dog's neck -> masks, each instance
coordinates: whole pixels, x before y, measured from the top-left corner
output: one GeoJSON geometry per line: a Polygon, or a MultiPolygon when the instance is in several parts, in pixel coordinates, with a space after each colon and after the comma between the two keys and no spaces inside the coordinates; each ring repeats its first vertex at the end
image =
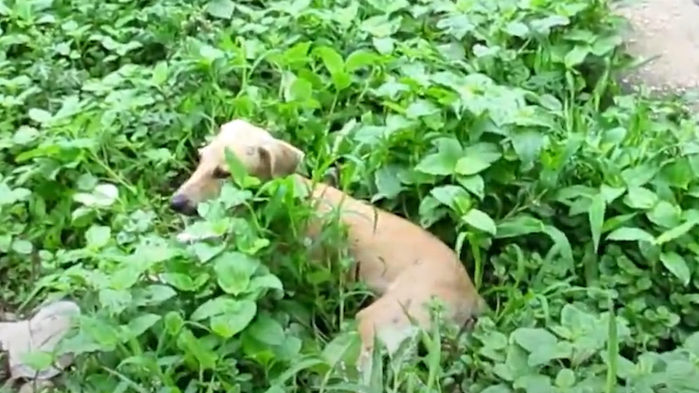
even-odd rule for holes
{"type": "Polygon", "coordinates": [[[315,181],[307,177],[300,174],[294,174],[294,180],[300,187],[305,187],[308,192],[307,197],[315,204],[315,209],[322,212],[328,212],[339,208],[343,219],[347,219],[354,220],[354,217],[360,216],[370,220],[375,218],[376,214],[376,207],[364,201],[356,199],[346,193],[331,185],[319,181],[315,181]]]}

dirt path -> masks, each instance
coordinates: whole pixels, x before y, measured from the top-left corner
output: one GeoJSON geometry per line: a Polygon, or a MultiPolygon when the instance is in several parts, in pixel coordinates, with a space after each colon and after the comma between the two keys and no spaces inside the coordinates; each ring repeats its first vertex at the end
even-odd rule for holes
{"type": "Polygon", "coordinates": [[[662,93],[672,91],[680,93],[688,92],[699,88],[699,0],[639,0],[618,6],[617,11],[629,20],[631,27],[626,40],[632,54],[648,59],[654,58],[625,79],[631,85],[645,84],[653,91],[662,93]]]}

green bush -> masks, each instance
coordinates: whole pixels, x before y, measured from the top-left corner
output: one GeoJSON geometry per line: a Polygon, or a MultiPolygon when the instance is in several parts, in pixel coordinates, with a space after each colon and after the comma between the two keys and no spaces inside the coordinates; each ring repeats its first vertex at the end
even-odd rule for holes
{"type": "Polygon", "coordinates": [[[2,175],[0,182],[0,305],[25,311],[46,298],[71,297],[79,300],[85,314],[61,350],[79,354],[73,369],[62,377],[65,391],[154,392],[383,392],[694,392],[699,375],[699,325],[696,227],[699,222],[699,150],[695,121],[678,102],[621,94],[613,78],[628,59],[620,49],[619,22],[604,0],[430,0],[162,1],[0,0],[0,136],[2,175]],[[251,179],[227,185],[219,199],[200,206],[200,219],[185,219],[168,210],[168,197],[196,164],[196,148],[231,118],[247,118],[304,149],[307,155],[303,170],[319,179],[331,165],[339,164],[342,189],[429,228],[457,250],[491,309],[467,335],[447,324],[406,344],[422,351],[402,351],[382,369],[376,368],[370,387],[356,386],[350,361],[358,346],[352,316],[371,296],[360,283],[345,283],[340,272],[350,266],[339,227],[330,225],[321,241],[336,251],[323,265],[308,264],[303,225],[310,212],[290,178],[260,184],[251,179]],[[217,235],[221,240],[179,245],[173,236],[184,229],[193,235],[217,235]]]}

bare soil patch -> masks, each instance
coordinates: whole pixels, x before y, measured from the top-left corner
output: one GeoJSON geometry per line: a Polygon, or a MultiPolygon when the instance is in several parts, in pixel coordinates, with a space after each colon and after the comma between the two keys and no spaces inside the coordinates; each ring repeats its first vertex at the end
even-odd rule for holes
{"type": "Polygon", "coordinates": [[[645,85],[652,91],[660,93],[676,92],[680,94],[699,89],[699,9],[698,0],[644,0],[646,1],[625,2],[617,7],[617,12],[629,20],[630,26],[626,39],[629,52],[635,56],[649,59],[643,65],[624,77],[625,84],[629,86],[645,85]]]}

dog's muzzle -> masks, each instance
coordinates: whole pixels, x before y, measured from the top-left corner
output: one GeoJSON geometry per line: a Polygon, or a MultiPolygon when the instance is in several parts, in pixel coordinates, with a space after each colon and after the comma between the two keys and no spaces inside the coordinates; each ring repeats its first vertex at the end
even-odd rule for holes
{"type": "Polygon", "coordinates": [[[175,211],[179,213],[186,214],[193,214],[195,210],[190,201],[185,195],[179,194],[175,194],[172,198],[170,202],[170,207],[175,211]]]}

